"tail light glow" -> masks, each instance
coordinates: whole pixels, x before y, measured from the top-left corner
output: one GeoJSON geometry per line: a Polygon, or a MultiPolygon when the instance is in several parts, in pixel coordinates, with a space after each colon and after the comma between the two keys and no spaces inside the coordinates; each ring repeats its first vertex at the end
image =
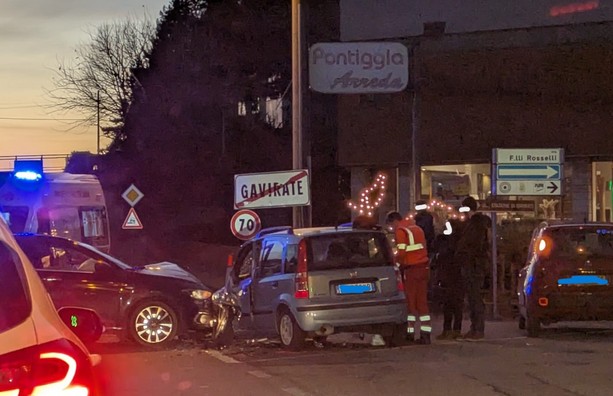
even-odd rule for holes
{"type": "Polygon", "coordinates": [[[306,240],[302,239],[300,242],[298,248],[298,260],[296,272],[295,277],[295,298],[300,299],[306,299],[310,297],[308,281],[308,272],[307,263],[308,261],[306,240]]]}
{"type": "Polygon", "coordinates": [[[86,358],[77,359],[64,351],[67,345],[73,348],[77,348],[64,340],[43,346],[36,346],[4,355],[0,361],[0,395],[13,396],[21,395],[44,396],[90,396],[90,391],[87,382],[91,382],[94,378],[88,378],[85,370],[81,370],[79,375],[79,364],[83,365],[87,362],[86,358]]]}
{"type": "Polygon", "coordinates": [[[548,305],[548,298],[544,297],[540,297],[538,300],[538,304],[543,307],[547,307],[548,305]]]}

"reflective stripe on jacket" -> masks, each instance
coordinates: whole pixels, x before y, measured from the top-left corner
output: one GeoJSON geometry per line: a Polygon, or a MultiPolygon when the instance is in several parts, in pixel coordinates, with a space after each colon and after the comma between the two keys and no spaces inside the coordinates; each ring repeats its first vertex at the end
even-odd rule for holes
{"type": "Polygon", "coordinates": [[[423,265],[429,262],[425,235],[423,230],[413,222],[409,220],[403,220],[400,223],[395,233],[397,248],[398,261],[401,266],[423,265]]]}

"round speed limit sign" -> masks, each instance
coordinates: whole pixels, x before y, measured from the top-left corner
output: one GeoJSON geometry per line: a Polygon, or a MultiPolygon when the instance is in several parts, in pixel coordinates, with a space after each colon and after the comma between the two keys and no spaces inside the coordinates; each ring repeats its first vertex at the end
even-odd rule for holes
{"type": "Polygon", "coordinates": [[[261,230],[261,222],[259,216],[253,210],[243,209],[236,212],[231,219],[231,230],[234,236],[242,240],[247,240],[255,236],[261,230]]]}

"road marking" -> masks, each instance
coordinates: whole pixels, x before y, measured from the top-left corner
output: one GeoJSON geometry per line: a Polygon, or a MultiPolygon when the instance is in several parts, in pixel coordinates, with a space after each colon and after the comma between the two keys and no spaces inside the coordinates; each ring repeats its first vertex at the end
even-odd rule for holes
{"type": "Polygon", "coordinates": [[[215,358],[225,363],[234,364],[241,363],[241,362],[223,354],[218,351],[212,350],[207,350],[206,353],[215,358]]]}
{"type": "Polygon", "coordinates": [[[302,390],[298,388],[293,387],[291,388],[282,388],[282,390],[294,396],[308,396],[311,394],[302,390]]]}
{"type": "Polygon", "coordinates": [[[271,378],[271,375],[259,370],[255,370],[251,371],[248,371],[249,374],[254,376],[258,378],[271,378]]]}

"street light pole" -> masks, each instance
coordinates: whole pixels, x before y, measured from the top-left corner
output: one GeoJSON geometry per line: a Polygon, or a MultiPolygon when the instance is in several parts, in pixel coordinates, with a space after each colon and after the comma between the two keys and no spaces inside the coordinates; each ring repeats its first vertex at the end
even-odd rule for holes
{"type": "Polygon", "coordinates": [[[99,155],[100,153],[100,92],[98,89],[97,94],[97,100],[96,98],[97,104],[97,149],[96,154],[99,155]]]}
{"type": "MultiPolygon", "coordinates": [[[[301,0],[292,0],[291,6],[292,18],[292,135],[293,169],[303,169],[303,165],[302,131],[302,31],[301,0]]],[[[304,227],[304,219],[302,207],[293,207],[293,227],[304,227]]]]}

